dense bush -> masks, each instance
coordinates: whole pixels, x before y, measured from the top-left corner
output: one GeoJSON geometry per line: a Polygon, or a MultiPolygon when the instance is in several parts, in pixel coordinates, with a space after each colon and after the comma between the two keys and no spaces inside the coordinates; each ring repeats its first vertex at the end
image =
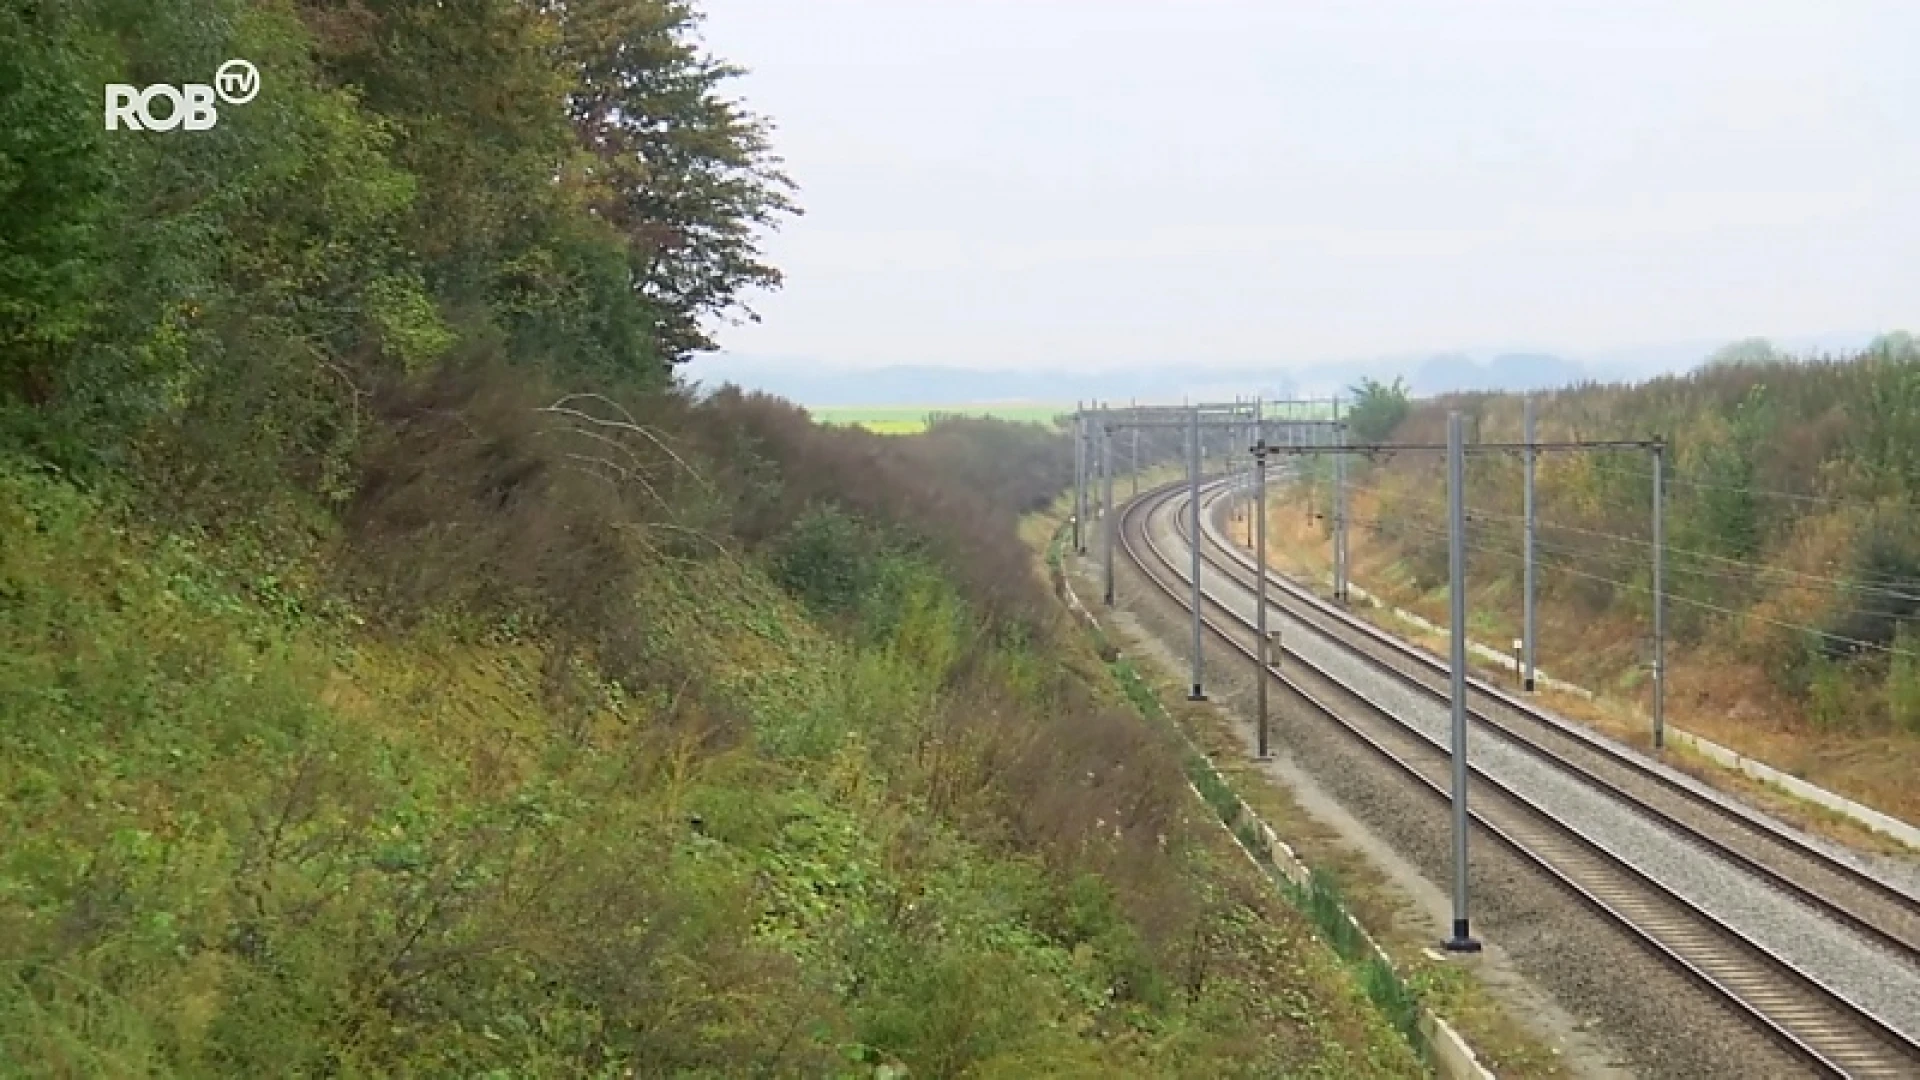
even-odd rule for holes
{"type": "Polygon", "coordinates": [[[694,7],[679,0],[475,0],[465,3],[67,0],[0,8],[0,585],[0,1071],[8,1075],[898,1075],[1409,1075],[1418,1067],[1292,924],[1213,860],[1165,738],[1075,670],[1015,522],[1067,485],[1072,449],[1056,430],[945,416],[910,440],[819,428],[789,403],[730,389],[702,398],[674,384],[672,365],[710,347],[706,328],[779,276],[757,253],[764,230],[793,210],[763,123],[722,94],[735,70],[701,53],[694,7]],[[93,106],[101,83],[203,79],[230,55],[261,66],[262,94],[203,134],[102,133],[93,106]],[[1310,986],[1276,1005],[1276,977],[1310,986]]]}
{"type": "MultiPolygon", "coordinates": [[[[1693,372],[1634,386],[1582,386],[1542,396],[1539,409],[1540,438],[1607,439],[1662,437],[1667,441],[1668,610],[1674,639],[1684,645],[1717,648],[1762,670],[1819,725],[1864,732],[1903,726],[1889,703],[1909,666],[1898,652],[1920,618],[1920,392],[1920,357],[1908,338],[1893,334],[1856,357],[1793,360],[1772,356],[1748,343],[1693,372]]],[[[1651,473],[1643,454],[1545,456],[1539,467],[1540,544],[1545,594],[1589,617],[1616,612],[1644,622],[1649,606],[1651,473]]],[[[1382,489],[1368,529],[1396,545],[1422,588],[1444,585],[1444,504],[1435,461],[1408,456],[1360,472],[1356,482],[1382,489]]],[[[1518,586],[1522,484],[1517,457],[1474,458],[1469,475],[1476,582],[1518,586]]],[[[1461,394],[1417,405],[1392,435],[1401,442],[1443,438],[1446,411],[1461,409],[1480,440],[1519,440],[1522,402],[1514,395],[1461,394]]]]}
{"type": "Polygon", "coordinates": [[[195,0],[155,8],[106,0],[10,6],[0,21],[11,47],[0,74],[0,246],[0,429],[71,472],[96,476],[135,464],[164,496],[152,504],[237,523],[290,489],[338,505],[352,498],[358,456],[377,425],[368,408],[399,384],[503,361],[567,387],[663,389],[671,363],[710,346],[698,326],[779,277],[756,256],[760,235],[790,209],[763,123],[722,95],[735,70],[703,56],[692,35],[698,15],[678,0],[608,0],[564,5],[498,0],[427,8],[391,0],[352,4],[195,0]],[[91,106],[102,83],[204,79],[229,56],[245,56],[261,68],[263,90],[252,104],[224,109],[214,130],[164,137],[103,131],[91,106]]]}

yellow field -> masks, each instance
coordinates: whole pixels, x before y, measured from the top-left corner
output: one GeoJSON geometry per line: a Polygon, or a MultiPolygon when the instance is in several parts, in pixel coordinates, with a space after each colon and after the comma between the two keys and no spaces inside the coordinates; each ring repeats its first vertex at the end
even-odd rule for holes
{"type": "Polygon", "coordinates": [[[817,422],[832,425],[858,425],[876,433],[894,435],[916,434],[926,429],[928,415],[935,413],[953,413],[974,416],[987,416],[1011,421],[1050,425],[1056,416],[1072,411],[1070,406],[1016,404],[1008,405],[953,406],[949,405],[809,407],[809,411],[817,422]]]}

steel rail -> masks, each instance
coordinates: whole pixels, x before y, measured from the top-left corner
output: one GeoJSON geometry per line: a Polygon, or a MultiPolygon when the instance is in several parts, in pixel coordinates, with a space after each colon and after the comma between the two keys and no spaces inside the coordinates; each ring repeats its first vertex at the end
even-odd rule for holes
{"type": "MultiPolygon", "coordinates": [[[[1579,776],[1592,786],[1633,807],[1701,847],[1749,871],[1893,953],[1901,961],[1920,967],[1920,900],[1856,866],[1797,837],[1762,817],[1705,795],[1661,771],[1625,747],[1518,700],[1470,676],[1468,693],[1494,703],[1535,729],[1533,735],[1470,705],[1468,717],[1549,764],[1579,776]],[[1862,893],[1884,909],[1878,912],[1861,910],[1678,817],[1572,757],[1592,754],[1603,766],[1655,787],[1659,798],[1708,815],[1784,857],[1862,893]],[[1543,743],[1540,734],[1572,748],[1573,755],[1543,743]]],[[[1291,580],[1269,571],[1269,585],[1281,592],[1280,607],[1331,642],[1356,654],[1376,669],[1436,701],[1449,701],[1448,692],[1430,679],[1448,674],[1445,662],[1327,602],[1291,580]],[[1363,638],[1372,648],[1359,646],[1325,627],[1328,622],[1363,638]],[[1375,648],[1416,666],[1427,678],[1398,667],[1375,648]],[[1308,617],[1284,602],[1289,599],[1312,614],[1308,617]]],[[[1201,559],[1230,578],[1258,571],[1246,553],[1221,544],[1217,533],[1205,531],[1201,559]],[[1224,552],[1237,566],[1224,566],[1215,552],[1224,552]]],[[[1193,544],[1188,527],[1177,523],[1180,534],[1193,544]]],[[[1214,487],[1202,503],[1219,494],[1214,487]]]]}
{"type": "MultiPolygon", "coordinates": [[[[1821,1075],[1841,1077],[1911,1076],[1920,1063],[1920,1045],[1605,849],[1578,829],[1473,767],[1480,797],[1470,814],[1475,824],[1635,938],[1639,943],[1732,1006],[1821,1075]]],[[[1300,667],[1348,697],[1353,711],[1373,718],[1370,729],[1322,700],[1290,676],[1269,665],[1264,673],[1440,798],[1447,798],[1446,784],[1414,761],[1415,754],[1425,758],[1427,770],[1447,761],[1447,750],[1292,650],[1282,649],[1300,667]]],[[[1158,507],[1172,503],[1180,484],[1150,492],[1121,508],[1117,532],[1128,559],[1173,602],[1182,607],[1179,568],[1138,521],[1158,507]],[[1135,544],[1136,531],[1161,568],[1158,572],[1135,544]]],[[[1209,632],[1251,661],[1255,653],[1216,619],[1202,616],[1209,632]]],[[[1251,622],[1203,589],[1203,603],[1245,630],[1251,622]]]]}

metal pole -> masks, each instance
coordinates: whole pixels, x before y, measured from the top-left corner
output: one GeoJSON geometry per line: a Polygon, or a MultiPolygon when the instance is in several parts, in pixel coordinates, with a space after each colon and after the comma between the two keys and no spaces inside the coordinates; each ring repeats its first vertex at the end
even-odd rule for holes
{"type": "Polygon", "coordinates": [[[1094,543],[1092,526],[1098,513],[1097,483],[1101,468],[1098,454],[1096,412],[1091,405],[1087,417],[1085,450],[1087,461],[1086,489],[1084,497],[1087,511],[1086,519],[1087,527],[1083,535],[1083,551],[1094,543]]]}
{"type": "Polygon", "coordinates": [[[1536,451],[1532,448],[1536,440],[1534,397],[1528,393],[1523,404],[1523,440],[1528,447],[1524,452],[1524,596],[1523,635],[1524,657],[1523,686],[1528,693],[1535,689],[1536,621],[1536,563],[1535,548],[1536,526],[1535,489],[1536,451]]]}
{"type": "Polygon", "coordinates": [[[1468,908],[1468,852],[1466,692],[1466,600],[1464,461],[1461,413],[1449,412],[1448,431],[1451,650],[1450,661],[1452,720],[1453,935],[1444,944],[1449,951],[1475,952],[1481,945],[1470,937],[1468,908]]]}
{"type": "Polygon", "coordinates": [[[1226,482],[1227,502],[1231,522],[1237,496],[1235,489],[1235,482],[1238,468],[1236,426],[1241,395],[1236,394],[1234,401],[1234,411],[1229,414],[1225,425],[1222,429],[1225,437],[1225,444],[1220,472],[1226,482]]]}
{"type": "Polygon", "coordinates": [[[1083,529],[1086,507],[1085,489],[1086,455],[1085,433],[1086,425],[1083,406],[1077,402],[1073,429],[1075,480],[1072,538],[1075,554],[1084,554],[1083,529]]]}
{"type": "MultiPolygon", "coordinates": [[[[1132,430],[1131,449],[1131,495],[1137,497],[1139,493],[1139,456],[1140,428],[1136,422],[1132,430]]],[[[1133,399],[1136,407],[1137,407],[1137,399],[1133,399]]]]}
{"type": "Polygon", "coordinates": [[[1103,553],[1104,575],[1104,599],[1107,606],[1112,607],[1115,601],[1114,566],[1114,548],[1116,539],[1115,518],[1113,502],[1112,450],[1111,425],[1103,415],[1101,425],[1101,448],[1103,497],[1104,547],[1103,553]]]}
{"type": "MultiPolygon", "coordinates": [[[[1335,599],[1342,604],[1348,603],[1348,532],[1346,494],[1346,455],[1342,449],[1347,441],[1347,430],[1343,423],[1335,429],[1337,451],[1334,456],[1335,516],[1334,545],[1335,599]]],[[[1339,398],[1334,399],[1334,420],[1339,421],[1339,398]]]]}
{"type": "Polygon", "coordinates": [[[1233,422],[1227,433],[1229,449],[1233,452],[1230,471],[1230,486],[1232,490],[1232,516],[1236,523],[1246,522],[1248,489],[1250,482],[1252,464],[1250,456],[1243,456],[1237,449],[1250,445],[1249,431],[1244,410],[1246,403],[1237,396],[1233,422]]]}
{"type": "Polygon", "coordinates": [[[1665,667],[1664,662],[1665,631],[1664,574],[1664,443],[1657,440],[1652,448],[1653,464],[1653,578],[1652,582],[1654,634],[1653,657],[1653,745],[1656,750],[1662,749],[1664,744],[1665,667]]]}
{"type": "Polygon", "coordinates": [[[1191,665],[1192,673],[1190,700],[1197,701],[1205,700],[1203,689],[1203,655],[1200,562],[1200,515],[1199,511],[1201,467],[1200,455],[1201,435],[1200,413],[1197,407],[1191,415],[1189,473],[1189,505],[1192,643],[1191,665]]]}
{"type": "MultiPolygon", "coordinates": [[[[1314,501],[1317,487],[1317,467],[1319,463],[1316,455],[1309,455],[1304,458],[1297,457],[1292,461],[1297,479],[1303,479],[1306,496],[1306,509],[1309,522],[1314,521],[1315,515],[1314,501]],[[1305,466],[1309,462],[1312,470],[1307,472],[1305,466]],[[1304,478],[1299,474],[1305,472],[1304,478]]],[[[1298,427],[1299,444],[1311,447],[1317,445],[1319,433],[1318,428],[1298,427]]],[[[1310,419],[1312,408],[1307,409],[1310,419]]]]}
{"type": "Polygon", "coordinates": [[[1257,694],[1257,759],[1263,762],[1270,759],[1268,700],[1268,625],[1265,492],[1266,488],[1266,447],[1263,439],[1253,447],[1256,518],[1255,522],[1256,576],[1256,655],[1259,660],[1256,676],[1257,694]]]}
{"type": "MultiPolygon", "coordinates": [[[[1264,407],[1261,397],[1255,395],[1253,407],[1253,444],[1265,445],[1265,434],[1264,407]]],[[[1257,469],[1254,462],[1250,460],[1248,464],[1247,482],[1249,489],[1249,514],[1254,513],[1257,503],[1260,513],[1264,514],[1264,502],[1257,499],[1258,493],[1253,491],[1257,469]]],[[[1249,521],[1249,544],[1253,539],[1252,532],[1255,526],[1249,521]]]]}

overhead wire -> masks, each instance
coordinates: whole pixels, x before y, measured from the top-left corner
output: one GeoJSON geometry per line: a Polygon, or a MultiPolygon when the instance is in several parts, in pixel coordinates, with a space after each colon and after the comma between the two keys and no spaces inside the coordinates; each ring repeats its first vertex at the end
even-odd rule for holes
{"type": "MultiPolygon", "coordinates": [[[[1670,475],[1662,478],[1666,484],[1686,488],[1747,494],[1768,498],[1814,504],[1836,506],[1875,507],[1878,501],[1853,497],[1821,496],[1802,493],[1788,492],[1748,485],[1734,485],[1687,479],[1670,475]]],[[[1652,473],[1589,462],[1588,467],[1595,471],[1650,481],[1652,473]]],[[[1913,501],[1910,494],[1907,501],[1913,501]]]]}
{"type": "MultiPolygon", "coordinates": [[[[1665,568],[1668,573],[1745,587],[1776,586],[1825,596],[1835,591],[1832,587],[1798,582],[1767,582],[1725,569],[1670,563],[1665,568]]],[[[1619,573],[1645,569],[1651,562],[1647,559],[1630,557],[1617,552],[1588,550],[1557,542],[1549,538],[1535,538],[1537,551],[1589,563],[1601,563],[1619,573]]],[[[1883,608],[1860,607],[1855,603],[1835,601],[1824,606],[1834,614],[1884,616],[1891,614],[1883,608]]],[[[1859,590],[1856,595],[1885,598],[1907,603],[1920,603],[1920,592],[1904,592],[1892,590],[1859,590]]],[[[1629,537],[1612,537],[1608,534],[1597,534],[1635,543],[1644,548],[1652,548],[1652,543],[1629,537]]],[[[1466,521],[1470,531],[1482,523],[1470,512],[1466,521]]],[[[1524,554],[1503,550],[1500,554],[1524,560],[1524,554]]],[[[1431,535],[1445,536],[1428,528],[1419,530],[1431,535]]],[[[1424,505],[1434,505],[1428,500],[1410,499],[1424,505]]],[[[1405,527],[1405,523],[1396,523],[1386,528],[1405,527]]],[[[1678,595],[1667,589],[1668,595],[1678,595]]]]}
{"type": "MultiPolygon", "coordinates": [[[[1788,578],[1804,584],[1774,583],[1807,591],[1840,591],[1920,603],[1920,581],[1891,575],[1866,575],[1860,580],[1852,581],[1755,561],[1668,545],[1663,548],[1668,555],[1701,560],[1758,575],[1770,575],[1788,578]]],[[[1567,533],[1652,549],[1652,540],[1537,519],[1536,529],[1567,533]]],[[[1489,518],[1524,525],[1524,515],[1467,506],[1468,518],[1489,518]]],[[[1445,501],[1401,493],[1395,496],[1397,501],[1444,509],[1445,501]]],[[[1349,486],[1357,490],[1388,494],[1386,490],[1374,485],[1355,484],[1349,486]]],[[[1685,567],[1682,571],[1709,576],[1707,571],[1685,567]]],[[[1728,573],[1726,580],[1742,580],[1728,573]]]]}
{"type": "MultiPolygon", "coordinates": [[[[1661,593],[1667,600],[1737,619],[1752,620],[1784,629],[1802,632],[1853,647],[1911,659],[1920,659],[1920,652],[1868,641],[1747,611],[1742,611],[1681,595],[1662,589],[1661,593]]],[[[1654,594],[1653,588],[1598,575],[1559,563],[1540,563],[1543,567],[1649,596],[1654,594]]],[[[1386,523],[1377,519],[1349,515],[1349,521],[1377,534],[1394,528],[1408,529],[1451,540],[1447,532],[1411,522],[1386,523]]],[[[1469,542],[1465,546],[1471,550],[1512,560],[1525,560],[1522,553],[1469,542]]]]}

